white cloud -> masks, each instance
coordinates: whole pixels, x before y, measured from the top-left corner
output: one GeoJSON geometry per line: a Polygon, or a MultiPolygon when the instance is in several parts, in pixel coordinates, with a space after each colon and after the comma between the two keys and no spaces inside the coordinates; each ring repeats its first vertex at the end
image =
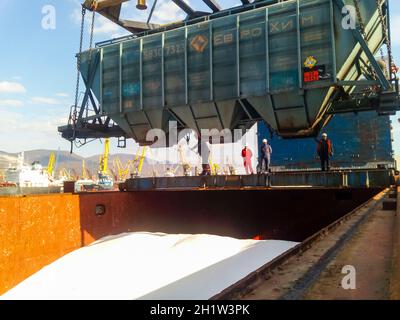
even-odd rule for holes
{"type": "Polygon", "coordinates": [[[10,99],[8,100],[0,100],[0,106],[4,107],[21,107],[23,106],[23,102],[19,100],[14,100],[10,99]]]}
{"type": "Polygon", "coordinates": [[[49,116],[48,113],[37,114],[33,115],[20,112],[6,110],[2,110],[0,120],[0,150],[11,152],[19,152],[24,150],[41,149],[56,149],[59,147],[66,150],[69,146],[69,144],[66,140],[62,139],[58,132],[57,127],[66,123],[67,119],[67,114],[60,114],[53,116],[49,116]],[[13,139],[9,139],[11,135],[13,139]]]}
{"type": "MultiPolygon", "coordinates": [[[[152,22],[155,23],[162,24],[166,23],[173,22],[185,19],[186,15],[179,7],[170,1],[168,0],[163,0],[159,3],[158,3],[154,12],[152,22]]],[[[190,1],[186,1],[186,3],[190,5],[190,1]]]]}
{"type": "Polygon", "coordinates": [[[70,97],[69,96],[69,94],[61,92],[59,93],[57,93],[56,96],[66,98],[70,97]]]}
{"type": "Polygon", "coordinates": [[[51,105],[59,105],[63,104],[61,101],[53,98],[47,97],[33,97],[28,101],[33,104],[51,105]]]}
{"type": "Polygon", "coordinates": [[[110,34],[119,32],[121,29],[118,25],[114,23],[102,16],[98,15],[96,20],[93,32],[95,35],[102,34],[110,34]]]}
{"type": "MultiPolygon", "coordinates": [[[[9,133],[14,131],[22,122],[23,115],[19,113],[15,112],[5,111],[7,110],[2,110],[2,115],[0,118],[0,133],[9,133]]],[[[0,138],[1,137],[5,136],[0,134],[0,138]]]]}
{"type": "MultiPolygon", "coordinates": [[[[111,36],[112,34],[116,34],[121,32],[122,28],[117,25],[99,14],[96,14],[95,19],[95,23],[93,31],[94,35],[107,35],[111,36]]],[[[80,26],[82,17],[81,9],[75,8],[71,14],[71,18],[74,22],[76,24],[80,26]]],[[[85,26],[87,33],[91,33],[91,27],[90,29],[91,24],[92,14],[91,12],[87,12],[85,18],[85,26]]]]}
{"type": "Polygon", "coordinates": [[[25,93],[26,91],[25,87],[21,84],[16,82],[0,81],[0,93],[25,93]]]}

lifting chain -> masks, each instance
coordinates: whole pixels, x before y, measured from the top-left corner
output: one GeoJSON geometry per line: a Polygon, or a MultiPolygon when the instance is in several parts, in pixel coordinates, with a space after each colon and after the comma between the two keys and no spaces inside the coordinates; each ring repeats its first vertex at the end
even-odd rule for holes
{"type": "Polygon", "coordinates": [[[70,121],[72,122],[73,130],[73,136],[71,140],[71,145],[70,152],[72,155],[73,149],[73,141],[75,141],[76,135],[77,110],[78,102],[79,89],[80,79],[80,74],[81,56],[83,44],[83,39],[84,29],[85,19],[86,9],[82,4],[82,11],[81,24],[80,35],[79,52],[77,58],[77,78],[76,82],[75,101],[74,107],[72,115],[70,115],[70,121]]]}
{"type": "Polygon", "coordinates": [[[80,80],[80,76],[81,56],[83,45],[83,41],[84,29],[85,21],[86,9],[83,5],[82,8],[82,13],[81,24],[80,35],[79,52],[77,58],[77,78],[76,82],[75,101],[73,119],[76,120],[77,109],[78,103],[79,88],[80,80]]]}
{"type": "MultiPolygon", "coordinates": [[[[383,14],[382,7],[382,1],[384,0],[376,0],[376,3],[378,10],[379,17],[381,21],[383,37],[384,39],[384,43],[385,43],[387,47],[388,59],[390,64],[389,67],[389,71],[391,75],[395,75],[396,71],[395,69],[396,69],[394,62],[391,45],[390,40],[390,38],[388,34],[388,27],[383,14]]],[[[381,53],[383,57],[383,49],[381,53]]]]}
{"type": "MultiPolygon", "coordinates": [[[[95,10],[92,11],[91,28],[90,32],[89,51],[89,57],[88,72],[87,79],[89,79],[89,77],[92,71],[92,52],[94,32],[95,16],[95,10]]],[[[87,107],[88,109],[89,100],[88,98],[86,105],[86,111],[88,112],[87,107]]]]}
{"type": "MultiPolygon", "coordinates": [[[[378,12],[382,27],[382,31],[384,43],[387,47],[388,57],[389,63],[388,70],[384,70],[386,75],[393,75],[395,78],[395,73],[397,72],[393,57],[391,45],[390,40],[388,33],[388,27],[385,21],[385,17],[382,10],[382,5],[383,1],[388,1],[386,0],[376,0],[376,4],[378,12]]],[[[365,25],[362,18],[360,7],[360,0],[353,0],[361,33],[365,40],[367,40],[367,36],[365,30],[365,25]]],[[[381,57],[384,62],[384,57],[383,50],[381,47],[381,57]]],[[[373,73],[376,77],[376,74],[373,70],[373,73]]]]}
{"type": "MultiPolygon", "coordinates": [[[[365,25],[362,16],[360,6],[360,0],[353,0],[354,6],[356,10],[356,12],[359,28],[363,38],[367,43],[367,35],[365,29],[365,25]]],[[[369,71],[373,77],[377,78],[376,72],[371,68],[369,68],[369,71]]]]}
{"type": "MultiPolygon", "coordinates": [[[[76,131],[77,114],[78,102],[80,82],[81,65],[83,45],[84,31],[85,23],[86,9],[82,4],[82,13],[80,33],[79,52],[77,56],[77,78],[76,82],[75,101],[73,112],[70,116],[70,120],[73,126],[73,138],[71,141],[71,154],[73,149],[73,141],[75,141],[76,131]]],[[[89,53],[89,65],[88,72],[90,75],[90,71],[92,62],[92,56],[93,38],[94,32],[95,12],[94,8],[92,15],[90,38],[89,44],[90,48],[89,53]]],[[[87,104],[88,106],[88,101],[87,104]]]]}
{"type": "Polygon", "coordinates": [[[367,35],[365,31],[365,25],[362,18],[360,7],[360,0],[353,0],[355,9],[356,9],[357,18],[362,35],[364,38],[366,42],[367,40],[367,35]]]}

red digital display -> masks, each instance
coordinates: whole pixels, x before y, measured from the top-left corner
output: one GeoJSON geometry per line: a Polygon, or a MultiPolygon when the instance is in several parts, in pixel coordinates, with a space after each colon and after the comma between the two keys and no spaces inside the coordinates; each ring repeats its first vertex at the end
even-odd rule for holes
{"type": "Polygon", "coordinates": [[[308,71],[304,72],[304,82],[308,83],[311,82],[319,81],[319,71],[317,70],[310,70],[312,71],[308,71]]]}

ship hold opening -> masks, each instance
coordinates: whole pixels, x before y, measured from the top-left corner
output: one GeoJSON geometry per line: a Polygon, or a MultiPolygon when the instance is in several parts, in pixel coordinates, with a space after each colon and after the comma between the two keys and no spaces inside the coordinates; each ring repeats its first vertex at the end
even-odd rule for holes
{"type": "Polygon", "coordinates": [[[81,226],[85,242],[98,239],[106,235],[140,231],[153,232],[160,232],[170,234],[207,234],[230,237],[241,239],[302,241],[361,205],[383,190],[379,188],[350,188],[346,189],[330,188],[288,188],[273,190],[258,189],[250,190],[181,190],[159,191],[141,191],[118,193],[80,194],[81,226]],[[100,199],[104,204],[108,214],[97,218],[92,213],[96,205],[100,199]]]}

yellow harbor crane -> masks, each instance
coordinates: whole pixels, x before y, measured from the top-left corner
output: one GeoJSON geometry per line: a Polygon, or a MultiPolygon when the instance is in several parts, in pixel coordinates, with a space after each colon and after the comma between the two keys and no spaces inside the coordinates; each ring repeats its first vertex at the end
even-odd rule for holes
{"type": "Polygon", "coordinates": [[[211,170],[211,174],[214,175],[218,175],[220,171],[220,166],[216,163],[214,163],[210,152],[209,158],[209,162],[211,170]]]}
{"type": "Polygon", "coordinates": [[[47,172],[49,176],[53,176],[54,172],[54,170],[56,159],[55,154],[56,153],[52,152],[50,154],[49,160],[46,171],[47,171],[47,172]]]}
{"type": "Polygon", "coordinates": [[[86,163],[84,159],[82,161],[82,178],[83,180],[87,180],[90,179],[90,173],[88,173],[88,171],[86,167],[86,163]]]}
{"type": "Polygon", "coordinates": [[[99,173],[106,175],[108,171],[108,167],[109,149],[110,142],[109,138],[106,138],[105,141],[104,146],[104,150],[103,154],[100,158],[99,173]]]}
{"type": "Polygon", "coordinates": [[[114,171],[115,171],[119,181],[123,181],[127,179],[128,178],[131,171],[131,166],[132,168],[133,163],[132,161],[128,161],[126,165],[124,166],[120,158],[118,157],[119,156],[115,157],[113,161],[114,171]]]}
{"type": "Polygon", "coordinates": [[[147,148],[145,145],[143,148],[142,146],[142,151],[140,155],[140,148],[138,151],[135,158],[134,163],[135,173],[138,177],[140,175],[143,168],[144,161],[147,150],[147,148]]]}
{"type": "MultiPolygon", "coordinates": [[[[184,176],[190,176],[193,174],[191,173],[192,167],[188,161],[187,161],[184,150],[182,145],[179,145],[178,148],[178,152],[180,164],[182,167],[184,176]]],[[[174,171],[175,174],[179,167],[179,166],[178,164],[174,171]]]]}
{"type": "Polygon", "coordinates": [[[110,139],[106,137],[104,144],[104,150],[103,154],[100,158],[99,170],[98,175],[98,179],[97,184],[100,189],[105,190],[112,190],[114,185],[114,183],[112,177],[107,173],[109,172],[108,167],[109,153],[110,143],[110,139]]]}
{"type": "Polygon", "coordinates": [[[72,172],[66,169],[67,168],[63,168],[59,170],[59,177],[62,179],[69,181],[73,180],[77,177],[72,177],[74,176],[70,173],[72,172]]]}

